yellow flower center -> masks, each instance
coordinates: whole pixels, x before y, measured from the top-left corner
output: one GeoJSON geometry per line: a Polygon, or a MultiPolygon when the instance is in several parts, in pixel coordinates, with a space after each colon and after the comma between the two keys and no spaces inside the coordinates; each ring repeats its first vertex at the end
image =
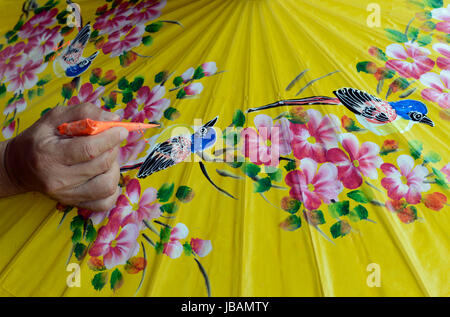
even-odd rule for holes
{"type": "Polygon", "coordinates": [[[401,177],[401,181],[403,184],[407,184],[408,181],[406,177],[404,176],[401,177]]]}
{"type": "Polygon", "coordinates": [[[414,63],[414,59],[410,57],[409,56],[406,60],[406,62],[413,63],[414,63]]]}
{"type": "Polygon", "coordinates": [[[352,162],[355,167],[359,167],[359,161],[357,160],[355,160],[352,162]]]}
{"type": "Polygon", "coordinates": [[[266,142],[268,147],[271,147],[271,140],[268,139],[266,142]]]}
{"type": "Polygon", "coordinates": [[[315,144],[316,142],[316,138],[312,136],[311,136],[307,138],[307,141],[312,144],[315,144]]]}
{"type": "Polygon", "coordinates": [[[315,189],[314,185],[312,184],[308,184],[307,187],[309,191],[313,192],[315,189]]]}
{"type": "Polygon", "coordinates": [[[113,240],[110,245],[112,247],[116,247],[117,245],[117,241],[115,240],[113,240]]]}

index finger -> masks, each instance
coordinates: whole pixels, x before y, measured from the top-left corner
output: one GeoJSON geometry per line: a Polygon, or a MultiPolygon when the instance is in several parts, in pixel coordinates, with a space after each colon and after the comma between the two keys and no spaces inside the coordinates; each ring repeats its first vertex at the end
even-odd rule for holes
{"type": "Polygon", "coordinates": [[[105,111],[93,104],[89,103],[80,104],[71,106],[59,106],[52,109],[49,113],[47,118],[50,122],[55,128],[61,124],[80,120],[84,119],[89,118],[93,120],[106,121],[115,121],[120,119],[119,115],[109,112],[105,111]]]}
{"type": "Polygon", "coordinates": [[[59,140],[61,149],[64,154],[63,163],[67,165],[74,165],[83,162],[89,161],[97,157],[103,153],[119,145],[122,141],[126,139],[128,135],[128,130],[120,127],[114,127],[96,135],[88,136],[82,136],[64,139],[59,140]]]}

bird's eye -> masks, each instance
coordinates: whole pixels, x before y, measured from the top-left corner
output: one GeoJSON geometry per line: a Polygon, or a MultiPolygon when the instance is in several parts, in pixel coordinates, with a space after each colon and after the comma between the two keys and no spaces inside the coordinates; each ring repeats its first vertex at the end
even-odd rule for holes
{"type": "Polygon", "coordinates": [[[423,116],[424,115],[418,112],[411,112],[410,115],[411,119],[415,121],[420,121],[422,118],[423,116]]]}
{"type": "Polygon", "coordinates": [[[206,135],[207,131],[208,130],[204,127],[201,127],[199,132],[200,132],[201,135],[206,135]]]}

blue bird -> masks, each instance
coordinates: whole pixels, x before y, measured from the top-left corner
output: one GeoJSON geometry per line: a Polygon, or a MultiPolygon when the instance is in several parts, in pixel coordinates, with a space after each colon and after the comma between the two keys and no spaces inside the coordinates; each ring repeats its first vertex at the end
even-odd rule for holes
{"type": "Polygon", "coordinates": [[[87,23],[80,31],[74,39],[62,53],[53,63],[55,73],[58,75],[61,73],[55,69],[58,65],[62,68],[65,73],[66,77],[76,77],[80,75],[88,69],[91,65],[93,61],[98,55],[98,51],[94,52],[93,54],[86,58],[82,57],[83,52],[87,44],[90,37],[91,32],[91,28],[90,23],[87,23]]]}
{"type": "Polygon", "coordinates": [[[215,116],[215,118],[203,125],[194,133],[190,135],[185,133],[173,136],[168,139],[154,145],[150,152],[143,163],[139,163],[129,166],[124,166],[120,169],[123,171],[139,168],[139,171],[137,175],[138,178],[144,178],[154,173],[168,168],[183,161],[192,153],[199,153],[211,147],[215,144],[217,138],[214,126],[219,118],[215,116]]]}
{"type": "Polygon", "coordinates": [[[398,128],[390,130],[397,130],[401,132],[409,130],[413,123],[423,123],[434,127],[433,121],[427,117],[428,110],[426,106],[423,102],[409,99],[392,102],[388,102],[380,99],[364,91],[353,88],[342,88],[333,92],[337,97],[318,96],[280,101],[259,107],[247,109],[247,113],[283,106],[306,105],[342,105],[355,114],[359,121],[373,132],[379,134],[377,130],[380,127],[398,122],[398,120],[406,120],[408,126],[403,131],[398,128]]]}

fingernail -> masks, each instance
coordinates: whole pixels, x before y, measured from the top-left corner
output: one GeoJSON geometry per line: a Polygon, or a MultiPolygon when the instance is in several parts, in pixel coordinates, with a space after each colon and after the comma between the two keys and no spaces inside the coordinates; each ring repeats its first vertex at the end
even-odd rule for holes
{"type": "Polygon", "coordinates": [[[120,128],[120,130],[119,135],[121,140],[125,140],[128,136],[129,135],[129,131],[128,130],[124,128],[120,128]]]}
{"type": "Polygon", "coordinates": [[[101,116],[102,120],[107,121],[116,121],[120,119],[120,116],[117,114],[105,111],[101,113],[101,116]]]}

